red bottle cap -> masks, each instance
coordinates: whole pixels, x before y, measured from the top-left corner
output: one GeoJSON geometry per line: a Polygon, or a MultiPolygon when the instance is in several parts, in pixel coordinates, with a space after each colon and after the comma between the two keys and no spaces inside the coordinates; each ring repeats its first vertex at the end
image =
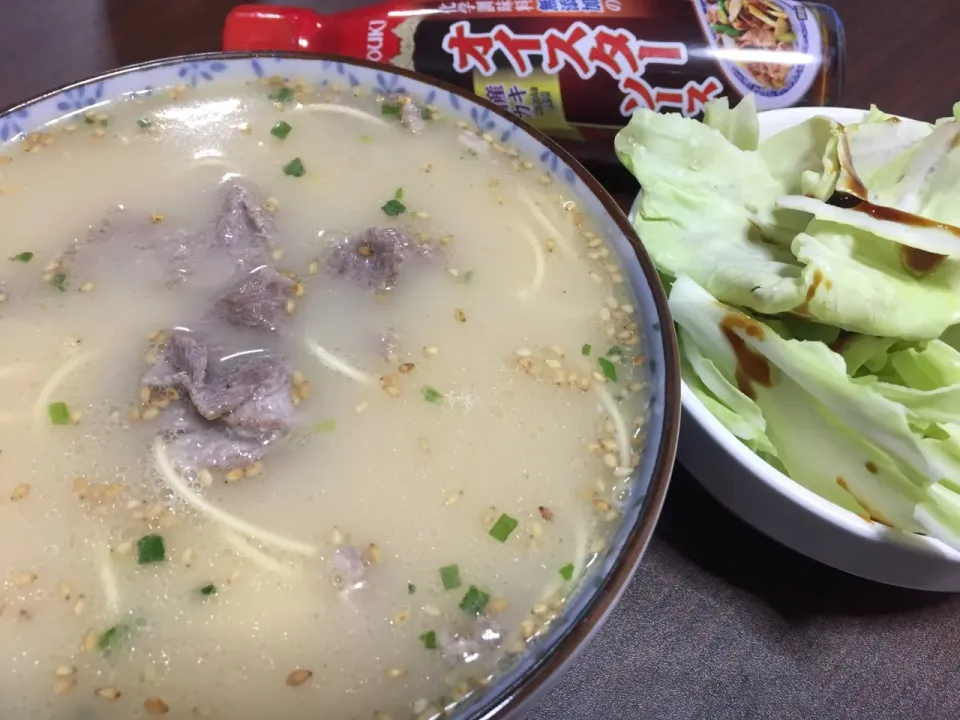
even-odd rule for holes
{"type": "Polygon", "coordinates": [[[226,19],[222,39],[223,49],[227,51],[284,51],[321,52],[320,40],[324,19],[320,14],[308,9],[262,5],[239,5],[231,10],[226,19]]]}

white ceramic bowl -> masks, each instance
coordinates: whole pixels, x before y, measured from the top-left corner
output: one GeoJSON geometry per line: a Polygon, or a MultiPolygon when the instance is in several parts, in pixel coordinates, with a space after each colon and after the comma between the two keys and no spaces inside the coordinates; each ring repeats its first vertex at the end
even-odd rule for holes
{"type": "MultiPolygon", "coordinates": [[[[678,459],[717,500],[735,514],[774,540],[823,563],[855,575],[891,585],[928,590],[960,592],[960,553],[932,538],[896,531],[878,523],[871,523],[815,494],[764,462],[717,421],[685,383],[682,388],[682,416],[678,459]]],[[[842,123],[858,122],[866,111],[841,108],[791,108],[760,113],[761,138],[766,137],[817,115],[826,115],[842,123]]]]}

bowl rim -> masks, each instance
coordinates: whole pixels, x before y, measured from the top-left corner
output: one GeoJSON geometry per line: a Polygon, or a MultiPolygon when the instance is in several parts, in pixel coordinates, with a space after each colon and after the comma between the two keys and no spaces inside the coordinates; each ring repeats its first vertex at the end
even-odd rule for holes
{"type": "Polygon", "coordinates": [[[452,93],[497,115],[542,144],[566,164],[601,204],[632,249],[657,312],[657,325],[652,330],[659,334],[663,350],[663,423],[649,484],[640,513],[609,570],[596,587],[591,598],[572,622],[569,629],[544,650],[540,659],[497,694],[481,700],[466,714],[483,719],[508,716],[534,700],[560,673],[599,628],[623,593],[638,567],[651,538],[665,499],[676,457],[681,411],[681,388],[678,344],[665,292],[653,263],[626,214],[602,185],[570,153],[541,131],[525,123],[492,102],[452,83],[401,67],[328,53],[244,51],[211,51],[171,56],[132,64],[100,73],[47,90],[0,109],[0,118],[78,87],[155,68],[185,63],[266,58],[285,58],[318,62],[333,62],[405,77],[452,93]]]}
{"type": "MultiPolygon", "coordinates": [[[[850,534],[866,540],[882,544],[905,545],[924,554],[960,563],[960,553],[934,537],[900,531],[877,522],[869,521],[823,498],[770,465],[746,446],[710,412],[685,382],[682,381],[682,408],[699,425],[737,462],[744,472],[759,480],[767,486],[819,518],[850,534]]],[[[822,107],[795,107],[769,110],[758,113],[761,136],[764,136],[764,124],[777,123],[776,131],[787,129],[813,117],[824,116],[842,123],[857,122],[870,111],[864,109],[826,106],[822,107]]]]}

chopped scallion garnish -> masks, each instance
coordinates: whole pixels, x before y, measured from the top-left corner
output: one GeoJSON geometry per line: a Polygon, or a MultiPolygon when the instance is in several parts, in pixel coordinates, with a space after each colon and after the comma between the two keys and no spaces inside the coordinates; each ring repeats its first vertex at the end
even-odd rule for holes
{"type": "Polygon", "coordinates": [[[56,402],[48,405],[48,412],[52,425],[67,425],[70,421],[70,413],[67,404],[63,402],[56,402]]]}
{"type": "Polygon", "coordinates": [[[292,160],[285,165],[282,168],[285,175],[296,177],[302,177],[305,173],[305,168],[300,158],[298,157],[292,160]]]}
{"type": "Polygon", "coordinates": [[[365,134],[359,136],[360,141],[364,143],[371,143],[373,140],[372,136],[365,134]]]}
{"type": "Polygon", "coordinates": [[[612,346],[606,354],[609,357],[617,357],[622,355],[623,353],[622,349],[618,346],[612,346]]]}
{"type": "Polygon", "coordinates": [[[442,402],[443,396],[438,390],[430,386],[422,386],[421,392],[425,400],[432,403],[439,404],[442,402]]]}
{"type": "Polygon", "coordinates": [[[144,130],[148,129],[152,126],[152,122],[149,118],[145,117],[141,117],[136,121],[139,127],[144,130]]]}
{"type": "Polygon", "coordinates": [[[471,585],[467,592],[464,596],[459,605],[460,609],[469,614],[475,615],[479,615],[483,614],[490,599],[490,595],[471,585]]]}
{"type": "Polygon", "coordinates": [[[272,100],[283,103],[292,102],[295,98],[295,93],[293,89],[286,86],[282,86],[268,96],[272,100]]]}
{"type": "Polygon", "coordinates": [[[598,359],[598,363],[604,376],[611,382],[617,382],[617,373],[616,368],[612,362],[606,358],[602,357],[598,359]]]}
{"type": "Polygon", "coordinates": [[[315,423],[312,430],[316,433],[333,432],[336,428],[336,421],[332,419],[328,419],[315,423]]]}
{"type": "Polygon", "coordinates": [[[421,641],[426,649],[433,650],[437,648],[436,637],[436,632],[431,630],[423,633],[419,636],[421,641]]]}
{"type": "Polygon", "coordinates": [[[20,262],[26,263],[31,261],[34,256],[34,252],[22,252],[9,258],[10,260],[20,262]]]}
{"type": "Polygon", "coordinates": [[[575,567],[572,563],[569,563],[560,568],[559,573],[565,581],[569,581],[572,579],[575,567]]]}
{"type": "Polygon", "coordinates": [[[292,129],[292,126],[288,123],[284,121],[278,121],[271,129],[269,133],[280,140],[285,140],[292,129]]]}
{"type": "Polygon", "coordinates": [[[592,350],[592,348],[590,344],[584,344],[581,349],[581,352],[583,356],[589,356],[592,350]]]}
{"type": "Polygon", "coordinates": [[[387,116],[392,116],[399,117],[401,112],[399,103],[383,103],[381,106],[381,114],[387,116]]]}
{"type": "Polygon", "coordinates": [[[440,568],[440,574],[443,587],[448,590],[459,588],[461,584],[459,569],[458,565],[454,564],[446,566],[440,568]]]}
{"type": "Polygon", "coordinates": [[[398,187],[396,191],[394,197],[398,200],[402,200],[403,196],[403,192],[404,192],[402,187],[398,187]]]}
{"type": "Polygon", "coordinates": [[[204,596],[210,596],[216,594],[217,590],[216,586],[212,584],[208,584],[199,588],[199,593],[204,596]]]}
{"type": "Polygon", "coordinates": [[[503,544],[509,536],[517,527],[520,522],[506,514],[502,514],[490,530],[488,534],[503,544]]]}
{"type": "Polygon", "coordinates": [[[149,534],[140,538],[137,543],[138,564],[147,564],[165,561],[165,542],[162,536],[155,534],[149,534]]]}
{"type": "Polygon", "coordinates": [[[434,116],[434,112],[430,108],[424,107],[421,111],[421,116],[423,120],[432,120],[434,116]]]}
{"type": "Polygon", "coordinates": [[[118,624],[106,630],[98,636],[96,644],[97,649],[102,652],[107,652],[130,633],[131,629],[129,625],[125,624],[118,624]]]}
{"type": "Polygon", "coordinates": [[[407,211],[406,206],[396,198],[387,201],[380,209],[387,215],[391,217],[395,217],[407,211]]]}
{"type": "Polygon", "coordinates": [[[463,282],[466,283],[472,282],[471,281],[474,275],[474,271],[472,270],[468,270],[463,276],[463,282]]]}
{"type": "Polygon", "coordinates": [[[51,285],[57,289],[62,292],[66,291],[66,275],[63,273],[57,273],[51,277],[50,281],[51,285]]]}
{"type": "Polygon", "coordinates": [[[416,585],[408,582],[407,587],[408,595],[413,595],[416,591],[416,585]]]}

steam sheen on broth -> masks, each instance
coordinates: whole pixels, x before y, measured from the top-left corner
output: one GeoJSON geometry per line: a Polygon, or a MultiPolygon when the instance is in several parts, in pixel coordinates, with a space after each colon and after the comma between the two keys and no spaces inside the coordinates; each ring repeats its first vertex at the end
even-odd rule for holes
{"type": "Polygon", "coordinates": [[[0,213],[4,229],[0,278],[0,543],[0,717],[101,718],[168,714],[175,717],[431,718],[471,694],[562,611],[565,599],[608,538],[641,446],[645,407],[637,319],[616,261],[561,184],[510,149],[413,101],[270,81],[167,93],[107,105],[0,148],[0,213]]]}

